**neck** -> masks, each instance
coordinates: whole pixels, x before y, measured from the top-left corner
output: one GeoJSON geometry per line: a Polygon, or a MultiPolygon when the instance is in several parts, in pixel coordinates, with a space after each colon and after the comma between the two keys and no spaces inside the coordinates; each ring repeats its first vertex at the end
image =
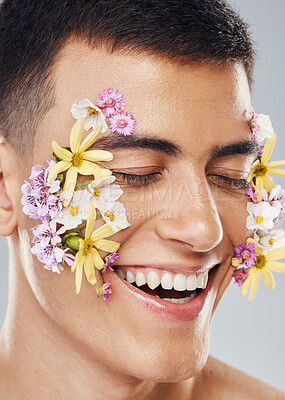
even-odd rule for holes
{"type": "MultiPolygon", "coordinates": [[[[95,358],[88,348],[88,343],[82,343],[73,337],[53,320],[39,300],[41,294],[34,293],[28,280],[22,260],[27,259],[31,261],[30,256],[20,257],[26,250],[19,247],[19,238],[14,235],[9,244],[10,256],[9,279],[10,283],[8,308],[5,322],[0,337],[0,384],[1,392],[6,394],[6,398],[52,399],[62,398],[69,400],[81,398],[88,399],[99,399],[104,398],[116,400],[144,400],[159,399],[164,392],[163,399],[173,398],[180,399],[186,389],[189,397],[191,382],[163,384],[151,382],[145,382],[133,377],[125,375],[113,370],[109,365],[95,358]]],[[[98,338],[102,346],[102,338],[98,338]]]]}

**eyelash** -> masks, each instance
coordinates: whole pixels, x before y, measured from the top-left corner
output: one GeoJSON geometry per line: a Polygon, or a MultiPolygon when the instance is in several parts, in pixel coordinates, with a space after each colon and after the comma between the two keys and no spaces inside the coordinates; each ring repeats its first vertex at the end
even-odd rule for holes
{"type": "MultiPolygon", "coordinates": [[[[113,173],[115,177],[120,177],[124,183],[125,182],[131,186],[142,186],[140,187],[146,186],[154,182],[158,177],[162,173],[153,173],[142,175],[128,174],[114,171],[113,173]]],[[[246,189],[248,186],[248,182],[244,179],[236,179],[230,178],[226,176],[220,175],[207,175],[217,178],[225,183],[231,188],[242,189],[246,189]]]]}

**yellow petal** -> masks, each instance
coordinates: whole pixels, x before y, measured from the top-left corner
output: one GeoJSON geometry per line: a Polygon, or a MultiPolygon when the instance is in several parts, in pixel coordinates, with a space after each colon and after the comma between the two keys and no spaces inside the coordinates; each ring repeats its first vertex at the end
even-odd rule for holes
{"type": "Polygon", "coordinates": [[[256,179],[256,183],[254,187],[256,195],[257,195],[258,201],[261,201],[262,199],[262,190],[264,187],[264,182],[263,178],[265,177],[261,177],[257,176],[256,179]]]}
{"type": "Polygon", "coordinates": [[[82,256],[82,253],[79,251],[78,251],[75,257],[75,259],[71,268],[71,272],[73,273],[76,269],[82,256]]]}
{"type": "Polygon", "coordinates": [[[70,168],[71,164],[70,162],[63,161],[59,161],[61,162],[56,163],[52,169],[50,171],[47,180],[48,183],[50,184],[60,172],[62,172],[70,168]]]}
{"type": "Polygon", "coordinates": [[[81,153],[86,151],[84,150],[86,150],[95,143],[103,127],[101,124],[100,126],[88,134],[88,135],[84,140],[81,145],[79,151],[81,153]]]}
{"type": "Polygon", "coordinates": [[[97,250],[93,248],[91,251],[92,258],[93,262],[93,264],[97,270],[102,270],[104,268],[105,264],[97,250]]]}
{"type": "Polygon", "coordinates": [[[269,169],[274,168],[281,166],[285,166],[285,160],[279,160],[281,161],[269,162],[271,163],[267,164],[267,168],[269,169]]]}
{"type": "MultiPolygon", "coordinates": [[[[268,175],[264,175],[262,179],[263,179],[263,185],[267,192],[270,193],[271,191],[275,186],[274,182],[272,180],[268,175]]],[[[262,200],[261,198],[260,200],[262,200]]]]}
{"type": "MultiPolygon", "coordinates": [[[[67,194],[73,194],[77,179],[77,170],[75,167],[71,167],[67,172],[65,182],[63,189],[67,194]]],[[[63,206],[66,207],[68,206],[71,200],[72,199],[68,199],[63,202],[63,206]]]]}
{"type": "Polygon", "coordinates": [[[91,150],[83,153],[83,159],[95,162],[100,161],[110,161],[113,159],[113,155],[111,152],[103,150],[91,150]]]}
{"type": "Polygon", "coordinates": [[[281,273],[285,273],[285,263],[273,261],[270,261],[268,264],[268,268],[273,271],[276,272],[281,273]]]}
{"type": "Polygon", "coordinates": [[[85,239],[90,238],[90,236],[94,227],[94,226],[96,219],[96,210],[93,204],[91,203],[89,203],[88,207],[87,222],[85,234],[85,239]]]}
{"type": "Polygon", "coordinates": [[[266,286],[269,290],[271,290],[275,288],[275,281],[273,276],[271,272],[271,271],[266,268],[262,268],[262,272],[263,280],[266,286]]]}
{"type": "Polygon", "coordinates": [[[103,239],[98,239],[100,240],[96,240],[94,244],[95,244],[96,248],[110,253],[115,251],[116,250],[120,247],[120,243],[114,241],[103,239]]]}
{"type": "Polygon", "coordinates": [[[75,278],[76,286],[76,293],[79,294],[81,287],[82,281],[83,267],[84,257],[82,256],[79,260],[79,262],[76,269],[76,274],[75,278]]]}
{"type": "Polygon", "coordinates": [[[89,283],[93,284],[92,285],[96,284],[97,280],[95,275],[95,271],[93,263],[93,258],[91,254],[91,253],[85,257],[84,264],[84,271],[87,279],[89,283]]]}
{"type": "Polygon", "coordinates": [[[275,132],[274,133],[274,137],[271,139],[267,139],[264,148],[263,153],[261,158],[261,162],[265,164],[267,164],[267,163],[269,160],[273,151],[276,142],[277,136],[275,132]]]}
{"type": "Polygon", "coordinates": [[[249,294],[248,302],[252,302],[257,292],[259,284],[260,276],[260,269],[258,269],[254,268],[252,272],[252,282],[249,294]]]}
{"type": "Polygon", "coordinates": [[[284,258],[285,258],[285,246],[282,246],[278,248],[270,251],[266,254],[266,260],[278,260],[284,258]]]}
{"type": "Polygon", "coordinates": [[[93,163],[89,161],[84,160],[81,166],[77,168],[78,172],[83,175],[93,175],[95,180],[97,180],[103,178],[103,177],[112,175],[112,172],[108,170],[100,168],[100,167],[93,163]],[[106,172],[104,171],[108,171],[108,173],[106,176],[106,172]]]}
{"type": "Polygon", "coordinates": [[[64,161],[66,161],[71,162],[72,158],[72,153],[68,150],[61,147],[56,141],[52,141],[52,146],[55,154],[64,161]]]}
{"type": "Polygon", "coordinates": [[[93,241],[93,242],[100,239],[103,239],[110,236],[114,234],[114,233],[109,225],[105,223],[94,231],[90,236],[93,241]]]}
{"type": "Polygon", "coordinates": [[[281,169],[275,168],[273,169],[269,169],[271,170],[267,172],[270,173],[272,175],[283,177],[285,177],[285,169],[281,169]]]}
{"type": "Polygon", "coordinates": [[[71,130],[70,139],[70,147],[73,154],[79,152],[82,136],[84,130],[85,122],[84,118],[83,117],[79,117],[76,122],[73,126],[71,130]]]}
{"type": "Polygon", "coordinates": [[[241,287],[241,293],[244,297],[245,296],[248,290],[249,286],[250,286],[252,281],[252,277],[250,276],[248,276],[248,277],[244,282],[241,287]]]}

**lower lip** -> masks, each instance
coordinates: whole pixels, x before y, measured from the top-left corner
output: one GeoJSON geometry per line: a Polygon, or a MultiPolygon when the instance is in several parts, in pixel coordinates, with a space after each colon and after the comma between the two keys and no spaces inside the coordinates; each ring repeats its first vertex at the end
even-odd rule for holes
{"type": "Polygon", "coordinates": [[[149,310],[159,313],[161,317],[164,317],[176,320],[187,321],[191,321],[198,317],[206,303],[207,298],[210,290],[212,286],[216,268],[214,270],[212,269],[209,273],[209,277],[207,287],[200,292],[195,298],[183,304],[178,304],[169,302],[153,296],[148,294],[137,288],[120,277],[115,273],[118,278],[124,285],[130,295],[134,296],[134,298],[140,302],[149,310]]]}

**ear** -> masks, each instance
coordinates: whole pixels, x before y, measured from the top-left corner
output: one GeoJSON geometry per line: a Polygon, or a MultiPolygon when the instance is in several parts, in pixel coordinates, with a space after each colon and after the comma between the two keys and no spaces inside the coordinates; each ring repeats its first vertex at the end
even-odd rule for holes
{"type": "Polygon", "coordinates": [[[17,203],[18,205],[20,200],[19,185],[19,157],[16,152],[7,141],[0,138],[0,209],[0,236],[8,236],[13,233],[17,226],[17,203]]]}

